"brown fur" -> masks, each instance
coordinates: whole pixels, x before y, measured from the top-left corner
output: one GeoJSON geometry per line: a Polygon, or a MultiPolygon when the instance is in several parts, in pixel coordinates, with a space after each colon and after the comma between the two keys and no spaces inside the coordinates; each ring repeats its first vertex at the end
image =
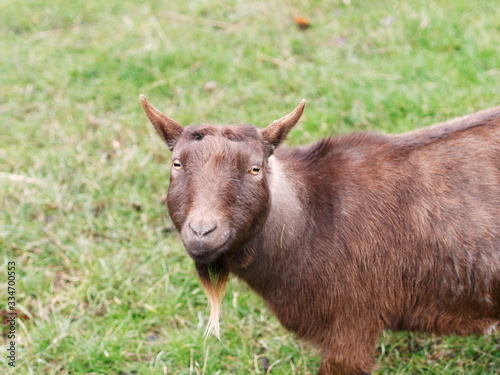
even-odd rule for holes
{"type": "MultiPolygon", "coordinates": [[[[500,319],[500,106],[493,109],[421,130],[394,136],[363,133],[324,140],[305,148],[276,149],[298,118],[296,112],[284,120],[283,131],[276,131],[276,124],[266,132],[251,126],[214,127],[209,125],[186,128],[176,139],[172,157],[181,161],[184,169],[172,174],[167,206],[174,222],[182,234],[188,252],[196,262],[197,270],[213,306],[218,304],[228,273],[232,273],[249,284],[264,300],[285,327],[318,347],[323,355],[319,374],[358,374],[371,372],[374,366],[373,351],[382,329],[418,331],[441,334],[482,334],[500,319]],[[192,241],[193,232],[185,228],[191,223],[214,227],[210,234],[192,241]],[[263,166],[259,174],[253,176],[247,172],[252,165],[263,166]],[[215,217],[199,224],[201,214],[215,217]],[[216,248],[209,244],[221,242],[217,236],[228,240],[216,248]]],[[[146,111],[149,105],[143,98],[146,111]]]]}

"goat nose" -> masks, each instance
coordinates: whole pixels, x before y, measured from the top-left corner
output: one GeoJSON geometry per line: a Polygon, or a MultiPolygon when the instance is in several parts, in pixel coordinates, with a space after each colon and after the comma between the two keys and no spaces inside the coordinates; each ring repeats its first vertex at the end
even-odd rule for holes
{"type": "Polygon", "coordinates": [[[190,222],[189,225],[190,228],[197,237],[200,238],[204,237],[211,233],[217,228],[217,224],[214,222],[207,222],[200,221],[196,222],[190,222]]]}

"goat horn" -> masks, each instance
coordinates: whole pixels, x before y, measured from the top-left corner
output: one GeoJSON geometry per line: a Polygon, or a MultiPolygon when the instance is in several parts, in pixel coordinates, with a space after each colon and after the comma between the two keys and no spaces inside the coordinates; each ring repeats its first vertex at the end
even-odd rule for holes
{"type": "Polygon", "coordinates": [[[302,115],[304,111],[306,104],[306,100],[302,99],[298,106],[290,113],[283,117],[277,120],[273,121],[270,125],[271,126],[287,126],[292,127],[298,122],[302,115]]]}
{"type": "Polygon", "coordinates": [[[140,97],[144,111],[149,120],[156,130],[162,139],[167,143],[168,147],[172,150],[175,143],[178,138],[182,133],[184,129],[181,125],[174,120],[168,117],[161,112],[149,103],[144,95],[140,95],[140,97]]]}
{"type": "Polygon", "coordinates": [[[298,122],[302,115],[304,111],[306,104],[306,100],[302,99],[298,106],[289,114],[279,119],[274,121],[264,129],[263,129],[261,133],[263,137],[271,146],[273,150],[285,139],[287,135],[294,125],[298,122]]]}

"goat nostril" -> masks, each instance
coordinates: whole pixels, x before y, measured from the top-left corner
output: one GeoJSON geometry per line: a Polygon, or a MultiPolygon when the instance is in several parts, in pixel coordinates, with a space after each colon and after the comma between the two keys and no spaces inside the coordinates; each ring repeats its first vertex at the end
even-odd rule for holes
{"type": "Polygon", "coordinates": [[[209,234],[215,230],[217,226],[215,225],[214,224],[211,228],[207,229],[205,229],[202,233],[203,236],[205,236],[209,234]]]}
{"type": "Polygon", "coordinates": [[[191,229],[193,233],[198,234],[196,230],[195,230],[190,222],[189,221],[188,225],[190,229],[191,229]]]}
{"type": "Polygon", "coordinates": [[[214,231],[217,227],[218,226],[214,223],[210,224],[196,223],[192,224],[191,222],[188,224],[190,229],[191,229],[195,236],[200,237],[204,237],[208,235],[214,231]]]}

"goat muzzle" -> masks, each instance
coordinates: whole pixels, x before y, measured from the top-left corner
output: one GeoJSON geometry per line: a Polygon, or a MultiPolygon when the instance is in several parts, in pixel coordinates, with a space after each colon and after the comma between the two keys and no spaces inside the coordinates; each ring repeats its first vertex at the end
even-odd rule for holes
{"type": "Polygon", "coordinates": [[[219,219],[212,217],[196,217],[188,220],[181,232],[182,239],[184,243],[186,250],[192,259],[199,263],[209,263],[213,261],[227,248],[227,244],[229,237],[229,231],[219,219]]]}

